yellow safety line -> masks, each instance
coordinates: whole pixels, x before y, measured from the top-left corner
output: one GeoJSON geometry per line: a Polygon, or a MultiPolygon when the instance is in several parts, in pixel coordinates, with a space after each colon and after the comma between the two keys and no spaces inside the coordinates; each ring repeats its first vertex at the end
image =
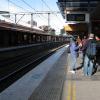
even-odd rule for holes
{"type": "Polygon", "coordinates": [[[68,81],[68,89],[67,100],[71,100],[71,83],[72,82],[68,81]]]}
{"type": "Polygon", "coordinates": [[[76,86],[75,82],[73,82],[73,86],[72,91],[73,92],[72,95],[72,100],[76,100],[76,86]]]}
{"type": "Polygon", "coordinates": [[[68,82],[68,89],[67,100],[76,100],[76,86],[75,82],[69,81],[68,82]]]}

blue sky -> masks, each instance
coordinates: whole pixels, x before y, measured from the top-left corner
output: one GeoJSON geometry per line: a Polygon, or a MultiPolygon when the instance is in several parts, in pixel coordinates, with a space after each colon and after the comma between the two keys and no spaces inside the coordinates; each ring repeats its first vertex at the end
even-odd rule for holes
{"type": "MultiPolygon", "coordinates": [[[[1,10],[5,11],[3,10],[10,11],[11,13],[26,12],[33,12],[33,13],[37,11],[59,11],[59,10],[56,3],[58,1],[56,0],[0,0],[0,10],[3,11],[1,10]]],[[[64,23],[64,21],[61,15],[59,14],[50,14],[50,25],[58,31],[63,27],[64,23]]],[[[33,17],[33,18],[36,22],[37,20],[38,26],[43,25],[47,25],[48,23],[48,19],[47,14],[41,14],[43,15],[35,14],[33,17]]],[[[25,15],[21,20],[22,21],[26,21],[26,23],[29,19],[30,21],[30,15],[25,15]]],[[[19,19],[21,16],[16,17],[19,19]]],[[[10,18],[13,19],[13,17],[10,18]]]]}

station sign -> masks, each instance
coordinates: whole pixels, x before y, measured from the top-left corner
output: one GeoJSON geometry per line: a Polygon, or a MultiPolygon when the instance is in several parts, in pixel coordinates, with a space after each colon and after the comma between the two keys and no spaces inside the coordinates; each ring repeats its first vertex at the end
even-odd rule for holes
{"type": "Polygon", "coordinates": [[[67,14],[67,21],[85,21],[85,14],[67,14]]]}
{"type": "Polygon", "coordinates": [[[89,14],[87,13],[80,13],[76,12],[78,13],[70,13],[66,14],[66,21],[69,22],[80,22],[84,23],[85,22],[89,23],[89,14]]]}

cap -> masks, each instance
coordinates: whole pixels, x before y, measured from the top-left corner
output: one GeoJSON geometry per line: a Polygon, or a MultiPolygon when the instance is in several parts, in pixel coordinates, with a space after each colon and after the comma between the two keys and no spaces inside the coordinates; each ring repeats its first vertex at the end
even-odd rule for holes
{"type": "Polygon", "coordinates": [[[89,38],[94,38],[94,34],[92,33],[90,33],[89,36],[89,38]]]}

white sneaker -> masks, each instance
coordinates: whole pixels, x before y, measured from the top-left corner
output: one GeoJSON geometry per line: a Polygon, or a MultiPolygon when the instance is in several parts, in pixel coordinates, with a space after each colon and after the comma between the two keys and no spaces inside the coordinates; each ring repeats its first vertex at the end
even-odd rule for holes
{"type": "Polygon", "coordinates": [[[69,71],[73,74],[75,74],[75,71],[71,70],[73,71],[69,71]]]}

